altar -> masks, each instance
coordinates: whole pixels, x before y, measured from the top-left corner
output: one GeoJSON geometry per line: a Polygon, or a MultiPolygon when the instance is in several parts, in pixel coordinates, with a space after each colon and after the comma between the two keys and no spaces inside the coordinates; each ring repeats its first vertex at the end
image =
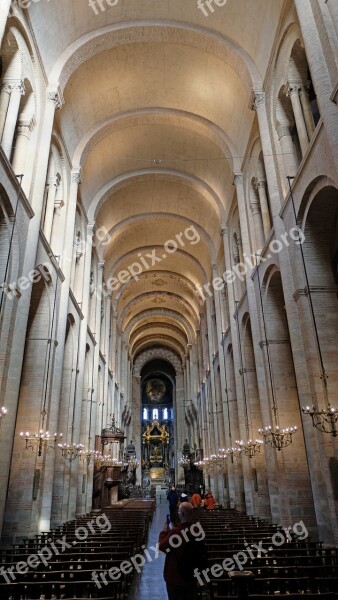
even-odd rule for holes
{"type": "Polygon", "coordinates": [[[153,421],[152,424],[148,424],[142,436],[142,467],[143,469],[149,477],[152,483],[162,484],[168,477],[170,472],[169,449],[169,445],[170,435],[165,424],[160,425],[158,421],[153,421]]]}

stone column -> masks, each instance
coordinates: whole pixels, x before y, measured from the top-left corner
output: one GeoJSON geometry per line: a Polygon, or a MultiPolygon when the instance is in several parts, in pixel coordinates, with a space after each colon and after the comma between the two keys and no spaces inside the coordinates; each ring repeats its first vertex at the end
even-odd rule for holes
{"type": "MultiPolygon", "coordinates": [[[[239,437],[245,438],[244,403],[242,383],[242,379],[240,373],[239,345],[236,320],[233,317],[236,309],[235,300],[235,287],[234,283],[228,283],[228,297],[230,317],[231,339],[233,350],[234,366],[236,390],[237,406],[231,405],[232,412],[237,409],[237,413],[239,422],[239,437]]],[[[250,467],[247,460],[240,460],[242,462],[230,463],[228,473],[229,498],[232,498],[239,506],[243,504],[242,498],[238,497],[238,490],[237,481],[239,476],[238,472],[242,471],[245,484],[245,506],[248,514],[252,514],[253,510],[253,495],[250,483],[251,479],[250,467]]],[[[231,269],[230,249],[229,244],[228,229],[223,227],[221,233],[223,239],[225,262],[227,271],[231,269]]],[[[234,431],[234,415],[231,415],[233,433],[234,431]]],[[[237,184],[241,186],[241,179],[240,175],[237,184]]],[[[234,445],[237,438],[235,437],[232,441],[234,445]]]]}
{"type": "Polygon", "coordinates": [[[17,131],[16,143],[15,146],[12,164],[14,172],[17,174],[21,174],[25,173],[25,166],[27,157],[29,140],[34,129],[36,124],[34,116],[30,121],[19,120],[17,131]]]}
{"type": "Polygon", "coordinates": [[[10,81],[5,81],[1,84],[0,101],[0,140],[2,137],[4,128],[6,120],[7,113],[12,89],[10,81]]]}
{"type": "Polygon", "coordinates": [[[55,176],[57,177],[52,177],[47,180],[47,185],[48,187],[46,195],[46,209],[44,221],[43,226],[43,230],[46,238],[50,243],[51,239],[52,228],[55,208],[55,203],[57,192],[60,182],[60,176],[55,176]]]}
{"type": "Polygon", "coordinates": [[[197,395],[199,387],[199,380],[198,361],[198,357],[197,340],[192,344],[191,355],[191,368],[192,390],[192,400],[196,400],[197,395]]]}
{"type": "MultiPolygon", "coordinates": [[[[97,381],[99,361],[100,344],[101,326],[101,305],[103,300],[102,295],[102,286],[104,265],[104,261],[100,261],[98,265],[97,284],[95,293],[96,295],[95,318],[95,330],[94,334],[96,343],[95,350],[94,369],[93,388],[94,386],[93,401],[96,401],[98,393],[97,386],[97,381]]],[[[95,425],[93,422],[93,430],[95,430],[95,425]]]]}
{"type": "Polygon", "coordinates": [[[184,484],[184,470],[178,466],[178,460],[181,455],[184,442],[185,406],[185,402],[186,400],[184,392],[184,383],[183,372],[176,374],[176,396],[175,419],[175,427],[176,431],[174,451],[175,453],[175,471],[176,483],[184,484]]]}
{"type": "Polygon", "coordinates": [[[304,156],[308,147],[309,139],[307,131],[299,95],[300,89],[300,85],[292,83],[289,84],[288,94],[290,97],[293,109],[297,131],[302,153],[302,156],[304,156]]]}
{"type": "MultiPolygon", "coordinates": [[[[67,202],[67,234],[64,239],[64,246],[62,262],[62,270],[65,277],[61,290],[59,312],[57,337],[59,342],[56,350],[55,367],[56,376],[53,381],[52,392],[51,410],[55,415],[55,419],[62,419],[58,402],[61,393],[62,377],[64,362],[65,340],[68,310],[69,293],[71,278],[71,274],[76,208],[79,184],[82,182],[80,170],[73,170],[71,174],[71,181],[69,194],[67,202]]],[[[67,520],[75,517],[76,489],[76,484],[74,485],[78,463],[74,462],[65,465],[64,459],[58,455],[55,462],[54,478],[49,483],[51,491],[53,488],[52,514],[53,520],[50,525],[55,528],[62,520],[62,515],[67,520]],[[59,493],[66,488],[68,493],[59,493]]],[[[76,444],[80,442],[80,432],[79,421],[82,407],[78,403],[75,407],[74,420],[75,425],[73,437],[76,444]]],[[[55,430],[64,431],[61,427],[56,426],[55,430]]],[[[75,376],[78,382],[78,372],[75,376]]],[[[76,343],[76,353],[78,348],[76,343]]],[[[64,442],[69,441],[64,438],[64,442]]],[[[74,360],[76,365],[76,356],[74,360]]]]}
{"type": "MultiPolygon", "coordinates": [[[[207,401],[206,408],[209,413],[206,419],[210,421],[209,437],[210,439],[210,447],[211,453],[217,453],[219,447],[219,426],[217,418],[216,390],[215,381],[214,365],[213,363],[214,355],[213,334],[214,336],[213,325],[213,319],[211,311],[211,306],[212,298],[207,298],[206,303],[207,326],[208,334],[209,367],[210,371],[210,396],[207,401]]],[[[215,497],[219,498],[220,492],[219,481],[218,476],[212,474],[213,486],[213,490],[215,497]]]]}
{"type": "Polygon", "coordinates": [[[109,378],[109,364],[110,342],[111,313],[111,302],[112,296],[110,293],[105,299],[105,324],[104,347],[105,366],[104,375],[104,380],[103,395],[105,407],[106,408],[104,418],[104,427],[106,427],[110,420],[109,416],[112,412],[110,404],[109,390],[108,386],[109,378]]]}
{"type": "Polygon", "coordinates": [[[9,12],[11,4],[11,0],[2,0],[0,6],[0,48],[1,46],[6,26],[7,20],[9,16],[9,12]]]}
{"type": "MultiPolygon", "coordinates": [[[[295,5],[304,41],[305,49],[314,87],[317,92],[317,99],[320,112],[331,148],[333,160],[338,164],[338,138],[337,134],[338,106],[331,100],[332,88],[331,80],[321,42],[316,22],[314,17],[312,4],[310,0],[294,0],[295,5]]],[[[335,0],[329,0],[328,5],[332,15],[334,24],[336,24],[337,6],[335,0]]]]}
{"type": "Polygon", "coordinates": [[[266,180],[257,178],[255,184],[258,192],[260,204],[262,219],[264,234],[264,238],[266,241],[268,237],[271,230],[271,224],[266,187],[266,180]]]}
{"type": "Polygon", "coordinates": [[[262,218],[259,199],[251,199],[250,203],[253,220],[254,226],[255,237],[256,245],[255,251],[263,249],[265,241],[264,234],[262,218]]]}
{"type": "Polygon", "coordinates": [[[249,257],[251,253],[250,242],[246,211],[244,191],[243,180],[243,174],[239,172],[234,172],[234,183],[236,187],[236,191],[238,204],[239,215],[242,241],[244,254],[248,255],[249,257]]]}
{"type": "Polygon", "coordinates": [[[330,14],[332,19],[333,25],[338,39],[338,6],[336,0],[325,0],[326,3],[330,14]]]}
{"type": "Polygon", "coordinates": [[[285,125],[281,125],[277,127],[277,134],[279,139],[283,157],[284,168],[286,176],[295,176],[297,172],[298,168],[298,163],[293,142],[291,134],[291,130],[289,126],[285,125]]]}
{"type": "Polygon", "coordinates": [[[5,154],[9,161],[11,158],[14,137],[17,123],[21,98],[25,93],[24,83],[20,80],[15,82],[10,82],[8,89],[10,89],[10,97],[4,127],[1,143],[5,154]]]}
{"type": "MultiPolygon", "coordinates": [[[[218,447],[216,448],[216,452],[218,452],[219,448],[224,447],[225,441],[224,407],[226,402],[226,391],[225,393],[226,386],[223,357],[222,334],[221,298],[221,292],[218,288],[221,286],[215,286],[214,292],[216,327],[216,348],[218,352],[220,371],[220,384],[221,392],[218,409],[220,411],[218,415],[219,433],[218,447]]],[[[213,263],[213,277],[214,279],[218,277],[217,266],[213,263]]],[[[222,282],[222,287],[225,285],[222,282]]]]}
{"type": "MultiPolygon", "coordinates": [[[[92,239],[94,227],[94,223],[87,224],[86,249],[84,259],[83,290],[82,288],[82,302],[81,307],[84,318],[81,323],[79,349],[79,353],[78,370],[79,368],[78,385],[76,399],[76,410],[75,423],[81,423],[80,432],[80,439],[75,441],[81,443],[87,448],[88,442],[86,432],[87,410],[87,402],[83,402],[84,396],[84,382],[86,355],[89,303],[89,296],[90,278],[92,258],[92,239]]],[[[78,481],[76,511],[77,514],[82,514],[85,508],[82,490],[82,476],[85,475],[84,469],[79,468],[78,473],[78,481]]]]}
{"type": "Polygon", "coordinates": [[[275,165],[274,160],[274,155],[275,153],[273,149],[270,134],[269,125],[265,103],[265,93],[262,91],[253,90],[252,109],[256,109],[264,160],[265,170],[269,192],[270,202],[273,221],[278,214],[281,208],[281,202],[275,165]]]}
{"type": "Polygon", "coordinates": [[[135,446],[136,455],[140,465],[137,470],[136,476],[137,478],[137,483],[141,484],[142,482],[141,464],[142,452],[142,440],[141,417],[141,377],[138,375],[133,375],[132,394],[132,399],[131,404],[133,408],[132,413],[131,421],[132,429],[133,442],[135,446]]]}
{"type": "Polygon", "coordinates": [[[192,345],[188,343],[187,347],[186,362],[186,397],[188,402],[192,399],[191,386],[191,377],[190,360],[190,356],[192,345]]]}
{"type": "Polygon", "coordinates": [[[310,140],[315,130],[315,125],[313,117],[310,103],[309,98],[308,89],[306,85],[299,85],[299,92],[301,104],[309,140],[310,140]]]}

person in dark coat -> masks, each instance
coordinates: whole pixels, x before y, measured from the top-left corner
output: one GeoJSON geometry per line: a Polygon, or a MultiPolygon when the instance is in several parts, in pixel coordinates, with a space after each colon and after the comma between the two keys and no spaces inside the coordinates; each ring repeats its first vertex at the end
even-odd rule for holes
{"type": "Polygon", "coordinates": [[[173,524],[177,520],[176,517],[177,506],[179,498],[179,497],[176,491],[175,487],[174,485],[170,491],[169,491],[167,495],[167,499],[169,504],[169,508],[170,520],[173,524]]]}
{"type": "Polygon", "coordinates": [[[197,581],[187,581],[180,572],[178,565],[182,552],[184,542],[182,537],[182,542],[181,546],[174,550],[170,542],[170,536],[180,536],[180,532],[187,529],[187,526],[192,525],[193,509],[190,503],[185,502],[180,504],[179,509],[179,517],[180,523],[175,527],[170,529],[166,523],[163,529],[160,533],[159,538],[159,551],[166,554],[164,569],[164,579],[166,583],[168,598],[170,600],[197,600],[197,581]]]}

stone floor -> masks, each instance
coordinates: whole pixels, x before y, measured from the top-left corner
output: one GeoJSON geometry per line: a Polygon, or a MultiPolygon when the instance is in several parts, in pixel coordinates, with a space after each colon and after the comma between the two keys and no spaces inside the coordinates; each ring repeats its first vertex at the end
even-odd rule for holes
{"type": "MultiPolygon", "coordinates": [[[[161,555],[156,559],[151,562],[147,561],[144,566],[141,573],[135,576],[134,582],[128,598],[128,600],[166,600],[167,596],[165,584],[163,578],[164,557],[161,555]]],[[[155,546],[158,541],[159,534],[166,519],[168,512],[168,503],[165,504],[157,502],[157,507],[150,527],[147,548],[151,546],[155,546]]],[[[154,557],[154,551],[149,550],[150,557],[154,557]]]]}

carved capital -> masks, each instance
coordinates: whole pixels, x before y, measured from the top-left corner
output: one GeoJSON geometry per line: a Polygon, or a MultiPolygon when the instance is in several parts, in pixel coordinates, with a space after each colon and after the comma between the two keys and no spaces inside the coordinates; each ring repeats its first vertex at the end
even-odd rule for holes
{"type": "Polygon", "coordinates": [[[14,91],[18,91],[21,95],[25,95],[26,90],[25,89],[24,82],[21,80],[7,80],[2,83],[1,87],[1,91],[3,91],[9,94],[10,94],[14,91]]]}
{"type": "Polygon", "coordinates": [[[266,189],[266,183],[267,183],[265,179],[260,179],[256,178],[254,182],[255,188],[259,191],[261,189],[266,189]]]}
{"type": "Polygon", "coordinates": [[[17,130],[17,134],[20,135],[24,136],[30,139],[32,133],[36,125],[36,121],[34,116],[30,119],[23,119],[25,118],[20,119],[18,125],[17,130]]]}
{"type": "Polygon", "coordinates": [[[233,183],[234,181],[235,186],[243,185],[243,174],[241,172],[237,172],[235,173],[234,174],[234,178],[233,183]]]}
{"type": "Polygon", "coordinates": [[[220,235],[223,237],[225,237],[228,233],[228,228],[226,227],[222,227],[220,231],[220,235]]]}
{"type": "Polygon", "coordinates": [[[54,89],[48,89],[47,92],[47,97],[50,102],[54,105],[55,109],[55,110],[60,109],[61,109],[64,103],[64,99],[61,88],[58,86],[54,89]]]}
{"type": "Polygon", "coordinates": [[[263,91],[253,90],[250,100],[250,109],[256,111],[265,105],[265,92],[263,91]]]}
{"type": "Polygon", "coordinates": [[[289,83],[286,95],[292,97],[290,96],[296,95],[298,96],[302,86],[301,85],[300,83],[289,83]]]}
{"type": "Polygon", "coordinates": [[[78,185],[82,183],[82,173],[81,169],[76,169],[78,170],[73,170],[71,173],[71,177],[73,182],[78,184],[78,185]]]}

